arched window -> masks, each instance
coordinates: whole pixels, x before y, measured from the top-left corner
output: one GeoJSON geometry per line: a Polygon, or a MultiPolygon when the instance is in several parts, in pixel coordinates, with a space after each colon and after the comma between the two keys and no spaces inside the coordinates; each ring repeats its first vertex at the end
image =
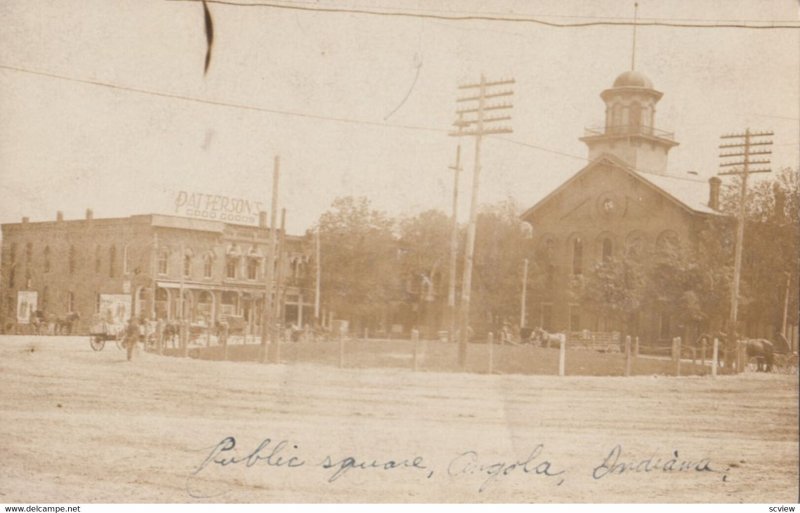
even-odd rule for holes
{"type": "Polygon", "coordinates": [[[680,240],[676,232],[669,230],[664,230],[659,235],[656,241],[656,251],[661,255],[668,255],[680,249],[680,240]]]}
{"type": "Polygon", "coordinates": [[[101,269],[101,249],[99,245],[97,245],[95,249],[95,273],[99,273],[101,269]]]}
{"type": "Polygon", "coordinates": [[[228,278],[235,279],[237,276],[237,270],[239,266],[239,257],[237,256],[228,255],[226,259],[226,277],[228,278]]]}
{"type": "Polygon", "coordinates": [[[46,273],[50,272],[51,265],[50,254],[50,250],[49,246],[46,246],[44,250],[44,272],[46,273]]]}
{"type": "Polygon", "coordinates": [[[184,277],[191,277],[192,260],[192,256],[190,253],[186,253],[183,257],[183,261],[182,270],[184,277]]]}
{"type": "Polygon", "coordinates": [[[609,261],[612,257],[613,246],[610,238],[607,237],[602,240],[602,261],[605,262],[609,261]]]}
{"type": "Polygon", "coordinates": [[[236,279],[239,273],[239,268],[242,254],[237,244],[232,244],[229,248],[226,255],[225,268],[226,277],[232,279],[236,279]]]}
{"type": "Polygon", "coordinates": [[[619,133],[623,124],[622,119],[622,105],[617,103],[613,105],[611,109],[610,133],[619,133]]]}
{"type": "Polygon", "coordinates": [[[629,121],[630,131],[633,133],[639,133],[642,123],[641,116],[642,118],[642,111],[641,106],[638,102],[634,102],[629,108],[629,121]]]}
{"type": "Polygon", "coordinates": [[[582,241],[580,237],[576,237],[573,241],[572,248],[572,270],[574,275],[582,275],[583,253],[583,246],[582,241]]]}
{"type": "Polygon", "coordinates": [[[122,264],[123,270],[123,274],[127,274],[130,272],[129,267],[129,247],[130,246],[126,245],[123,247],[122,264]]]}
{"type": "Polygon", "coordinates": [[[109,277],[114,279],[115,275],[116,252],[116,248],[113,244],[109,249],[109,277]]]}
{"type": "Polygon", "coordinates": [[[212,278],[213,266],[213,254],[209,252],[204,257],[204,278],[212,278]]]}
{"type": "Polygon", "coordinates": [[[248,279],[253,280],[257,278],[259,263],[258,259],[253,257],[249,257],[247,263],[247,275],[248,279]]]}

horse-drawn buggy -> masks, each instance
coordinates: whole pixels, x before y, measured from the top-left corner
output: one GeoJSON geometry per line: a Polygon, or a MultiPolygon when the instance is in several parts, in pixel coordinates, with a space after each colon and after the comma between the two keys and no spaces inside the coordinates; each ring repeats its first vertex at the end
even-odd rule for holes
{"type": "Polygon", "coordinates": [[[95,318],[92,323],[89,330],[90,344],[93,350],[100,351],[105,347],[106,342],[110,341],[114,341],[119,349],[123,348],[122,342],[125,330],[125,324],[110,322],[99,318],[95,318]]]}

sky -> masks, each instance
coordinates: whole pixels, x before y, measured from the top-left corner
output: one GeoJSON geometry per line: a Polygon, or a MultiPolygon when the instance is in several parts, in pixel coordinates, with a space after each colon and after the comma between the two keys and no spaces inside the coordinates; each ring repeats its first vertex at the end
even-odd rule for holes
{"type": "MultiPolygon", "coordinates": [[[[88,207],[100,218],[149,213],[175,214],[175,198],[180,191],[222,195],[269,204],[274,156],[280,155],[279,205],[286,208],[289,233],[304,233],[339,195],[368,196],[375,207],[397,217],[435,208],[450,212],[453,166],[458,138],[449,136],[461,84],[475,82],[483,74],[490,80],[514,78],[512,134],[488,137],[482,144],[481,204],[512,198],[525,210],[586,164],[587,148],[578,139],[586,127],[603,124],[604,106],[599,94],[631,66],[632,27],[555,28],[526,23],[441,20],[210,4],[216,37],[210,67],[204,75],[205,43],[202,6],[195,2],[160,0],[4,0],[0,5],[3,29],[0,33],[0,223],[52,220],[60,209],[67,219],[81,218],[88,207]]],[[[719,135],[749,129],[774,130],[773,170],[800,164],[800,30],[699,29],[640,26],[637,30],[635,65],[664,95],[657,107],[656,127],[673,132],[680,145],[669,153],[669,172],[681,175],[693,170],[704,179],[718,172],[719,135]]],[[[442,14],[524,15],[562,23],[633,18],[633,1],[529,1],[275,0],[279,5],[375,9],[442,14]]],[[[792,0],[639,0],[638,19],[705,21],[798,21],[798,3],[792,0]]],[[[463,138],[461,191],[470,186],[475,141],[463,138]]],[[[462,222],[468,210],[468,193],[459,201],[462,222]]]]}

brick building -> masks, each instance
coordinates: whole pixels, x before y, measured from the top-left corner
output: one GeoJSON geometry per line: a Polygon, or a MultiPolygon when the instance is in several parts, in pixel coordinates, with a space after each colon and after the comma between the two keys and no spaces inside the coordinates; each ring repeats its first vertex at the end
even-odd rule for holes
{"type": "MultiPolygon", "coordinates": [[[[25,217],[21,223],[2,224],[2,263],[0,275],[0,328],[7,332],[28,319],[31,310],[39,309],[49,317],[63,318],[69,312],[76,312],[81,316],[75,331],[85,333],[95,316],[110,304],[127,311],[121,315],[141,314],[150,319],[178,319],[183,306],[183,318],[198,326],[208,325],[221,318],[236,318],[242,323],[258,326],[266,288],[264,272],[270,240],[265,214],[261,214],[259,227],[199,219],[162,215],[136,215],[124,218],[94,219],[91,210],[87,210],[85,220],[64,220],[60,211],[55,221],[31,222],[25,217]]],[[[313,291],[303,287],[311,253],[303,237],[286,235],[282,273],[285,285],[285,322],[303,324],[313,318],[313,291]]]]}
{"type": "MultiPolygon", "coordinates": [[[[546,285],[533,300],[529,323],[553,330],[574,332],[581,330],[608,331],[620,329],[611,321],[589,313],[569,294],[570,278],[587,273],[593,264],[614,255],[655,247],[667,243],[695,244],[699,231],[710,218],[718,217],[720,181],[716,176],[705,182],[685,173],[681,176],[668,173],[667,154],[677,143],[673,134],[654,128],[656,105],[662,95],[642,73],[629,71],[620,75],[609,89],[602,92],[601,97],[606,105],[604,127],[587,129],[581,140],[588,146],[589,164],[524,213],[522,218],[533,225],[537,250],[547,274],[546,285]]],[[[649,341],[663,340],[678,335],[689,336],[662,311],[645,312],[634,329],[649,341]]]]}

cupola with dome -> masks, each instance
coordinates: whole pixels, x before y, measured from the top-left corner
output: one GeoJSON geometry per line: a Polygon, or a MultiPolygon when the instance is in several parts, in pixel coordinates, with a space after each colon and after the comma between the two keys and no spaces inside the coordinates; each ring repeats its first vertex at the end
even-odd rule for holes
{"type": "Polygon", "coordinates": [[[655,128],[655,119],[656,105],[663,95],[653,87],[651,80],[641,72],[634,70],[622,72],[614,81],[612,87],[603,91],[600,95],[606,105],[604,126],[588,128],[581,140],[588,145],[590,162],[605,153],[611,154],[623,160],[637,171],[658,174],[666,174],[668,152],[673,147],[678,145],[673,134],[655,128]]]}

